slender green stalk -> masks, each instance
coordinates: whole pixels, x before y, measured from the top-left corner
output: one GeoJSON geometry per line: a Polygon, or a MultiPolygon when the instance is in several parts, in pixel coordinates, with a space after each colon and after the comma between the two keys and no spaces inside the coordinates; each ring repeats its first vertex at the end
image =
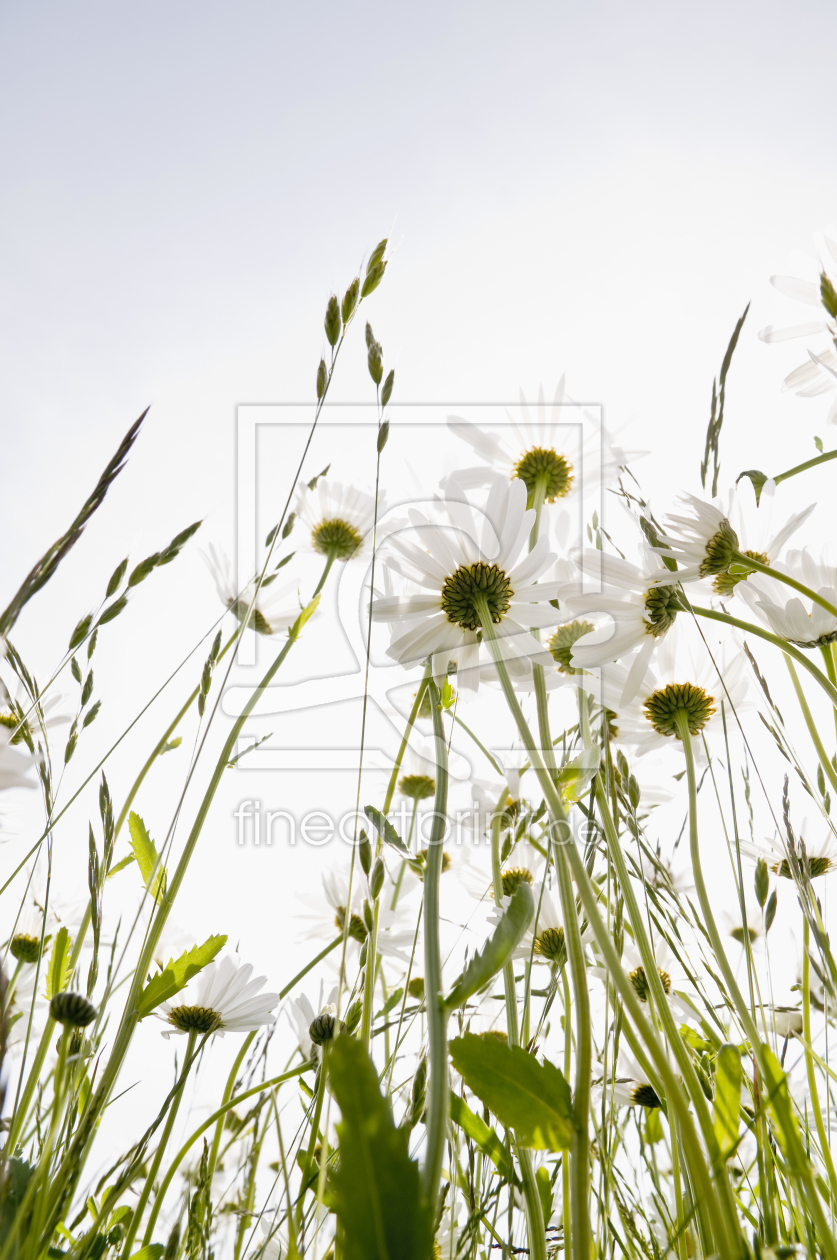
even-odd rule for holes
{"type": "Polygon", "coordinates": [[[742,631],[753,635],[773,644],[799,664],[812,675],[825,692],[832,704],[837,708],[837,688],[801,651],[788,641],[752,623],[746,622],[719,611],[690,604],[690,609],[695,615],[727,624],[742,631]]]}
{"type": "Polygon", "coordinates": [[[439,1195],[449,1107],[449,1073],[447,1057],[447,1013],[443,1007],[441,951],[439,929],[439,893],[443,856],[443,844],[447,827],[448,767],[446,741],[442,722],[440,693],[428,671],[428,686],[433,722],[436,764],[436,786],[432,827],[428,844],[424,884],[425,999],[427,1012],[429,1073],[427,1105],[425,1164],[421,1174],[425,1199],[435,1207],[439,1195]]]}
{"type": "Polygon", "coordinates": [[[785,573],[743,553],[736,552],[733,559],[733,563],[745,566],[751,570],[761,573],[790,587],[819,605],[833,616],[837,618],[837,608],[812,589],[785,573]]]}
{"type": "MultiPolygon", "coordinates": [[[[530,1256],[531,1260],[546,1260],[546,1247],[545,1224],[530,1151],[515,1141],[515,1151],[520,1167],[530,1256]]],[[[491,851],[492,883],[495,906],[502,906],[503,890],[500,855],[500,834],[506,793],[504,789],[494,811],[491,832],[491,851]]],[[[520,1042],[517,1007],[517,999],[513,961],[509,960],[503,968],[508,1041],[510,1046],[518,1046],[520,1042]]]]}
{"type": "MultiPolygon", "coordinates": [[[[177,1090],[170,1103],[166,1123],[128,1228],[122,1251],[124,1258],[131,1255],[134,1241],[140,1225],[143,1214],[160,1168],[179,1109],[187,1077],[193,1063],[198,1033],[193,1028],[188,1034],[186,1050],[177,1090]]],[[[151,1237],[150,1226],[142,1244],[147,1245],[151,1237]]]]}
{"type": "MultiPolygon", "coordinates": [[[[569,1082],[572,1066],[572,1039],[570,1018],[571,1014],[572,998],[566,967],[562,971],[562,985],[564,1009],[564,1077],[569,1082]]],[[[564,1250],[566,1256],[572,1235],[570,1168],[568,1154],[565,1150],[562,1156],[562,1203],[564,1250]]]]}
{"type": "Polygon", "coordinates": [[[280,1075],[253,1087],[232,1098],[209,1116],[190,1136],[180,1149],[172,1161],[161,1183],[152,1208],[147,1232],[151,1235],[169,1187],[180,1165],[196,1141],[231,1110],[247,1099],[268,1089],[274,1089],[289,1080],[297,1077],[310,1068],[310,1064],[304,1063],[280,1075]]]}
{"type": "MultiPolygon", "coordinates": [[[[245,1038],[235,1059],[227,1079],[222,1100],[222,1106],[228,1101],[235,1086],[239,1070],[247,1052],[256,1036],[257,1030],[252,1030],[245,1038]]],[[[218,1120],[209,1159],[207,1177],[210,1184],[215,1170],[223,1132],[223,1120],[218,1120]]],[[[149,1238],[145,1238],[144,1243],[148,1242],[149,1238]]]]}
{"type": "Polygon", "coordinates": [[[431,667],[429,663],[419,684],[412,708],[409,715],[404,735],[401,742],[387,788],[382,811],[384,815],[388,814],[396,788],[399,775],[404,756],[406,752],[412,730],[417,718],[431,675],[431,667]]]}
{"type": "Polygon", "coordinates": [[[807,1076],[812,1107],[822,1154],[828,1177],[830,1189],[832,1218],[837,1191],[837,1176],[823,1119],[811,1046],[810,979],[810,930],[807,917],[803,914],[803,972],[802,976],[803,1000],[803,1030],[807,1076]]]}
{"type": "MultiPolygon", "coordinates": [[[[715,921],[703,876],[698,837],[696,773],[689,724],[689,717],[685,710],[676,710],[675,725],[684,749],[689,797],[690,848],[695,886],[706,929],[717,961],[745,1033],[752,1046],[762,1079],[768,1084],[772,1079],[755,1023],[741,993],[725,952],[715,921]]],[[[820,1199],[806,1153],[795,1131],[789,1126],[785,1126],[784,1139],[791,1148],[791,1155],[797,1176],[800,1192],[804,1189],[804,1202],[819,1234],[819,1244],[825,1255],[837,1260],[837,1244],[827,1224],[820,1199]]]]}
{"type": "Polygon", "coordinates": [[[327,1065],[329,1042],[324,1042],[321,1047],[321,1058],[318,1076],[317,1089],[311,1120],[311,1127],[308,1146],[302,1170],[302,1177],[296,1218],[297,1230],[302,1226],[305,1196],[311,1176],[326,1090],[327,1065]]]}
{"type": "Polygon", "coordinates": [[[796,475],[833,459],[837,458],[837,450],[833,451],[825,452],[788,470],[778,475],[773,479],[776,485],[796,475]]]}
{"type": "MultiPolygon", "coordinates": [[[[705,1215],[704,1225],[731,1257],[741,1252],[740,1231],[728,1181],[722,1178],[720,1198],[716,1193],[683,1094],[653,1027],[647,1019],[635,991],[623,969],[612,940],[598,910],[598,894],[593,887],[578,849],[571,839],[559,848],[565,853],[599,949],[625,1007],[653,1059],[669,1101],[678,1111],[692,1178],[698,1191],[697,1211],[705,1215]]],[[[693,1065],[666,1002],[665,995],[635,897],[601,782],[597,780],[596,791],[610,849],[641,953],[648,982],[666,1026],[666,1031],[687,1085],[709,1149],[717,1151],[717,1141],[708,1107],[693,1065]]],[[[559,820],[564,814],[564,806],[543,761],[519,705],[490,621],[482,629],[492,651],[505,697],[528,752],[551,813],[559,820]]]]}
{"type": "Polygon", "coordinates": [[[792,681],[798,702],[808,731],[817,753],[820,764],[833,789],[837,792],[837,772],[829,758],[812,715],[799,679],[792,661],[786,656],[785,662],[792,681]]]}

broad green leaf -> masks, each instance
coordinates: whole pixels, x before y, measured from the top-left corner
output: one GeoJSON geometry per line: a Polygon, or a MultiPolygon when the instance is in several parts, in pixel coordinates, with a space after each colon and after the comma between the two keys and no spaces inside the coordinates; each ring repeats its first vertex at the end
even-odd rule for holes
{"type": "Polygon", "coordinates": [[[50,999],[57,993],[65,991],[72,981],[72,970],[70,966],[71,940],[67,927],[62,927],[56,935],[51,953],[46,975],[46,999],[50,999]]]}
{"type": "Polygon", "coordinates": [[[195,946],[176,960],[172,959],[161,973],[153,978],[140,994],[136,1008],[139,1019],[144,1018],[161,1003],[166,1001],[183,988],[189,980],[200,972],[220,952],[227,940],[227,935],[211,936],[202,946],[195,946]]]}
{"type": "Polygon", "coordinates": [[[413,855],[405,845],[392,824],[375,806],[367,805],[364,809],[365,814],[378,833],[382,840],[389,844],[405,857],[412,859],[413,855]]]}
{"type": "Polygon", "coordinates": [[[560,1071],[547,1060],[542,1064],[520,1047],[511,1047],[492,1036],[483,1037],[468,1033],[450,1043],[451,1062],[469,1087],[496,1116],[505,1128],[514,1130],[518,1140],[523,1145],[538,1149],[563,1150],[569,1147],[576,1125],[569,1086],[560,1071]]]}
{"type": "Polygon", "coordinates": [[[153,1243],[145,1246],[131,1255],[130,1260],[160,1260],[165,1250],[164,1244],[153,1243]]]}
{"type": "Polygon", "coordinates": [[[728,1158],[738,1144],[739,1117],[742,1077],[741,1061],[737,1047],[731,1044],[724,1044],[718,1051],[715,1076],[714,1126],[723,1158],[728,1158]]]}
{"type": "Polygon", "coordinates": [[[649,1108],[647,1111],[647,1117],[644,1129],[644,1138],[645,1142],[651,1145],[663,1140],[664,1134],[661,1121],[660,1110],[657,1108],[649,1108]]]}
{"type": "Polygon", "coordinates": [[[512,1163],[507,1150],[500,1141],[495,1131],[471,1110],[459,1095],[451,1090],[450,1109],[450,1119],[463,1130],[466,1134],[493,1163],[505,1180],[512,1182],[516,1180],[512,1163]]]}
{"type": "MultiPolygon", "coordinates": [[[[36,1169],[20,1157],[11,1157],[5,1165],[3,1193],[0,1199],[0,1245],[5,1244],[11,1227],[22,1204],[33,1173],[36,1169]]],[[[21,1248],[21,1244],[26,1238],[26,1232],[24,1228],[22,1236],[18,1228],[18,1246],[15,1250],[15,1255],[21,1248]]],[[[31,1201],[27,1216],[31,1215],[32,1201],[31,1201]]]]}
{"type": "Polygon", "coordinates": [[[303,608],[289,632],[289,638],[296,640],[307,622],[313,615],[317,608],[320,601],[320,596],[318,595],[304,608],[303,608]]]}
{"type": "Polygon", "coordinates": [[[537,1169],[536,1176],[536,1184],[540,1200],[544,1222],[544,1227],[548,1226],[553,1211],[553,1194],[549,1171],[544,1165],[537,1169]]]}
{"type": "Polygon", "coordinates": [[[445,1000],[445,1006],[450,1009],[461,1006],[472,996],[485,987],[501,969],[521,940],[534,914],[534,898],[531,886],[524,882],[518,886],[493,933],[481,950],[475,954],[445,1000]]]}
{"type": "Polygon", "coordinates": [[[339,1037],[329,1051],[327,1063],[331,1088],[343,1115],[337,1127],[339,1142],[339,1161],[333,1175],[331,1200],[344,1233],[343,1260],[426,1260],[432,1253],[434,1217],[433,1207],[422,1198],[418,1164],[408,1157],[409,1132],[394,1125],[389,1102],[380,1092],[376,1069],[361,1043],[351,1037],[339,1037]]]}
{"type": "Polygon", "coordinates": [[[165,894],[166,873],[162,866],[160,857],[143,821],[136,812],[130,812],[128,820],[129,824],[130,842],[144,882],[155,901],[159,901],[161,896],[165,894]]]}

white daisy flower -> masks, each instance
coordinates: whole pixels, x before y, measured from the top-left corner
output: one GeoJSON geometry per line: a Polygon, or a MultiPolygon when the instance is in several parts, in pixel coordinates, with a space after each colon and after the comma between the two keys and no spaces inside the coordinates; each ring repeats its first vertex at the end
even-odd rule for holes
{"type": "MultiPolygon", "coordinates": [[[[670,746],[672,739],[677,739],[675,716],[678,709],[687,711],[691,735],[701,733],[710,738],[722,731],[721,702],[729,713],[747,706],[748,680],[745,672],[746,658],[742,652],[735,652],[727,665],[725,651],[720,647],[713,653],[720,669],[716,670],[708,653],[691,654],[676,633],[670,634],[660,651],[656,669],[647,671],[631,702],[623,705],[621,698],[625,688],[625,666],[607,666],[602,672],[601,695],[613,736],[640,755],[654,748],[670,746]]],[[[702,757],[702,741],[695,741],[695,756],[702,757]]]]}
{"type": "Polygon", "coordinates": [[[498,474],[506,480],[519,479],[524,482],[531,504],[536,488],[547,503],[565,501],[578,486],[581,467],[586,479],[601,476],[608,481],[638,453],[629,453],[612,444],[602,427],[599,417],[575,404],[566,396],[563,376],[548,407],[541,388],[536,411],[530,410],[522,391],[520,395],[520,415],[517,419],[506,411],[507,423],[503,428],[482,427],[457,416],[448,416],[447,427],[474,451],[482,463],[455,472],[452,479],[466,490],[489,486],[498,474]],[[580,423],[583,429],[581,444],[571,430],[580,423]]]}
{"type": "MultiPolygon", "coordinates": [[[[763,486],[758,504],[750,486],[742,482],[735,490],[730,491],[727,517],[738,539],[742,555],[769,565],[776,565],[787,542],[816,508],[815,503],[785,519],[781,525],[774,521],[776,482],[770,478],[763,486]]],[[[744,581],[751,581],[755,574],[739,563],[734,563],[728,571],[714,575],[712,587],[716,594],[724,596],[734,594],[743,595],[744,589],[740,584],[744,581]]]]}
{"type": "Polygon", "coordinates": [[[272,1012],[279,1000],[279,993],[261,992],[266,982],[266,977],[251,978],[254,969],[252,964],[244,964],[235,956],[227,956],[218,963],[212,962],[171,1001],[162,1003],[152,1014],[169,1026],[162,1035],[167,1038],[173,1033],[184,1034],[194,1031],[201,1035],[212,1033],[222,1036],[227,1032],[251,1031],[274,1022],[272,1012]]]}
{"type": "MultiPolygon", "coordinates": [[[[802,648],[813,648],[837,641],[837,618],[819,604],[797,594],[786,584],[762,574],[756,574],[748,578],[746,587],[740,593],[749,606],[776,635],[802,648]]],[[[785,560],[774,567],[801,582],[833,605],[837,606],[837,569],[832,548],[827,546],[817,561],[807,549],[789,551],[785,560]]]]}
{"type": "Polygon", "coordinates": [[[456,1260],[460,1243],[464,1230],[454,1223],[451,1217],[451,1212],[449,1208],[445,1208],[436,1234],[433,1250],[434,1260],[456,1260]]]}
{"type": "Polygon", "coordinates": [[[579,615],[580,620],[561,627],[547,642],[558,668],[588,670],[619,660],[639,647],[639,651],[632,658],[620,702],[625,705],[633,698],[651,661],[656,648],[674,624],[678,612],[682,610],[676,576],[664,566],[658,555],[645,544],[642,564],[638,566],[607,553],[585,551],[581,564],[601,566],[603,588],[601,594],[573,595],[563,601],[566,607],[579,615]],[[579,633],[587,623],[587,615],[606,618],[614,624],[590,626],[586,633],[579,633]]]}
{"type": "Polygon", "coordinates": [[[18,745],[45,739],[45,732],[71,721],[71,715],[65,710],[69,698],[60,693],[50,693],[39,698],[35,705],[19,683],[15,687],[14,696],[9,695],[5,687],[0,682],[0,725],[11,732],[11,744],[18,745]]]}
{"type": "Polygon", "coordinates": [[[557,583],[536,582],[552,561],[545,536],[528,553],[527,542],[534,520],[534,512],[526,509],[526,488],[520,480],[509,483],[498,477],[493,483],[479,527],[460,487],[449,481],[443,511],[446,528],[440,528],[420,512],[410,512],[418,545],[402,534],[391,535],[383,565],[406,579],[410,586],[404,594],[373,599],[372,612],[374,619],[393,623],[394,637],[386,654],[408,667],[431,658],[434,678],[441,685],[452,661],[457,666],[457,685],[461,693],[477,692],[480,676],[481,615],[490,615],[506,663],[511,673],[529,674],[534,661],[550,668],[553,658],[531,633],[530,627],[545,628],[555,624],[559,616],[547,601],[557,596],[557,583]]]}
{"type": "MultiPolygon", "coordinates": [[[[797,840],[804,843],[811,879],[817,878],[833,873],[837,868],[837,835],[818,818],[813,824],[807,817],[803,817],[797,828],[797,840]]],[[[786,843],[774,837],[766,837],[761,844],[741,840],[741,852],[756,864],[761,857],[765,860],[770,872],[780,878],[793,879],[793,873],[786,843]]],[[[798,861],[802,866],[802,851],[797,849],[796,853],[798,861]]]]}
{"type": "Polygon", "coordinates": [[[315,1055],[315,1048],[310,1033],[311,1026],[318,1014],[327,1008],[336,1008],[338,993],[337,986],[332,989],[326,1001],[323,1000],[323,987],[321,983],[320,988],[320,999],[316,1011],[305,993],[301,993],[297,998],[291,1000],[286,1009],[289,1020],[293,1028],[298,1045],[304,1059],[311,1060],[315,1055]]]}
{"type": "MultiPolygon", "coordinates": [[[[373,528],[375,517],[375,494],[320,477],[313,491],[306,486],[300,488],[294,509],[307,531],[305,549],[327,558],[345,562],[360,555],[373,528]]],[[[378,514],[380,520],[386,513],[385,492],[379,491],[378,514]]]]}
{"type": "MultiPolygon", "coordinates": [[[[352,881],[352,896],[349,904],[347,874],[331,869],[324,870],[322,874],[323,893],[318,894],[297,893],[299,900],[309,908],[309,913],[301,918],[309,924],[305,937],[321,940],[332,939],[344,930],[348,905],[349,923],[347,944],[355,953],[367,941],[368,930],[364,915],[364,900],[369,887],[358,863],[352,881]]],[[[408,922],[409,908],[406,896],[399,897],[398,908],[395,912],[388,909],[392,899],[393,886],[390,880],[381,891],[380,896],[377,948],[381,954],[408,961],[413,944],[415,927],[398,926],[408,922]]]]}
{"type": "MultiPolygon", "coordinates": [[[[672,953],[667,942],[658,938],[653,941],[654,960],[668,1004],[679,1012],[683,1018],[693,1017],[695,1012],[689,1004],[680,996],[675,987],[676,982],[683,980],[675,966],[672,953]]],[[[651,990],[649,979],[639,952],[633,941],[626,939],[623,951],[622,966],[625,971],[638,999],[642,1003],[647,1003],[651,990]]],[[[604,981],[609,973],[605,967],[591,967],[588,972],[604,981]]]]}
{"type": "Polygon", "coordinates": [[[746,928],[739,904],[732,908],[723,908],[718,916],[723,933],[734,940],[743,949],[745,945],[745,941],[748,936],[752,948],[759,946],[763,941],[763,911],[749,896],[745,899],[746,921],[746,928]]]}
{"type": "MultiPolygon", "coordinates": [[[[274,588],[270,575],[262,582],[249,623],[249,628],[262,635],[270,636],[289,629],[297,619],[301,610],[297,584],[294,580],[278,588],[274,588]]],[[[252,601],[257,581],[252,578],[240,591],[236,586],[228,557],[211,544],[204,558],[212,574],[220,600],[241,623],[252,601]]]]}
{"type": "Polygon", "coordinates": [[[660,1108],[661,1101],[646,1075],[632,1056],[623,1050],[620,1052],[616,1066],[616,1077],[598,1081],[594,1087],[598,1098],[603,1094],[617,1106],[633,1106],[640,1105],[652,1108],[660,1108]]]}
{"type": "Polygon", "coordinates": [[[41,760],[38,756],[21,752],[11,746],[12,740],[12,731],[6,726],[0,725],[0,791],[18,787],[34,788],[36,783],[28,777],[28,772],[41,760]]]}
{"type": "Polygon", "coordinates": [[[788,1038],[795,1033],[801,1034],[803,1030],[803,1014],[800,1007],[778,1006],[765,1007],[764,1012],[766,1025],[779,1038],[788,1038]]]}
{"type": "MultiPolygon", "coordinates": [[[[785,378],[782,388],[792,391],[799,397],[815,397],[834,390],[837,373],[837,356],[834,351],[834,341],[837,336],[837,307],[834,296],[837,277],[837,243],[824,231],[818,244],[819,259],[816,264],[806,258],[805,267],[812,279],[781,275],[770,276],[771,283],[780,293],[817,311],[816,317],[801,324],[787,327],[768,326],[759,331],[759,339],[770,344],[798,338],[813,338],[823,334],[826,339],[808,348],[808,357],[785,378]]],[[[837,401],[829,408],[828,423],[837,423],[837,401]]]]}
{"type": "Polygon", "coordinates": [[[691,511],[691,515],[669,515],[666,519],[666,528],[670,532],[659,535],[661,554],[673,557],[680,567],[676,575],[677,581],[684,582],[725,573],[740,549],[739,539],[728,518],[719,507],[691,494],[683,494],[678,501],[691,511]]]}

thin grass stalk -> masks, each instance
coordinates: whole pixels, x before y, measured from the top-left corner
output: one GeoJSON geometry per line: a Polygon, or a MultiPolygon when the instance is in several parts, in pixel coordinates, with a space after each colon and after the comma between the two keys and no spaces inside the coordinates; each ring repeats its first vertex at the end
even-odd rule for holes
{"type": "Polygon", "coordinates": [[[422,1185],[425,1199],[435,1207],[439,1194],[449,1109],[449,1074],[447,1058],[447,1016],[442,999],[442,968],[439,929],[439,889],[442,867],[443,843],[447,827],[448,766],[446,741],[442,723],[440,691],[430,676],[427,683],[433,720],[436,766],[436,785],[432,827],[428,844],[424,884],[425,997],[427,1014],[429,1072],[427,1106],[425,1163],[422,1172],[422,1185]]]}

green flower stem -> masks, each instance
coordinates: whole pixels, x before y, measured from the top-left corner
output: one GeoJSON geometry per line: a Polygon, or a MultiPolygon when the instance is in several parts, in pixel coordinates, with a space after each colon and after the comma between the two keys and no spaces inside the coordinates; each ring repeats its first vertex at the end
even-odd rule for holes
{"type": "MultiPolygon", "coordinates": [[[[196,699],[200,693],[199,685],[192,692],[156,744],[135,780],[127,796],[115,825],[114,837],[118,837],[130,810],[132,804],[147,775],[196,699]]],[[[241,631],[237,629],[220,651],[216,661],[216,666],[240,637],[241,631]]]]}
{"type": "Polygon", "coordinates": [[[803,914],[803,960],[802,964],[803,1012],[803,1031],[806,1066],[810,1097],[822,1154],[828,1176],[831,1195],[832,1214],[834,1210],[834,1202],[837,1197],[837,1175],[831,1153],[828,1137],[823,1120],[811,1046],[810,975],[809,941],[810,931],[807,917],[803,914]]]}
{"type": "MultiPolygon", "coordinates": [[[[589,1205],[589,1074],[579,1070],[579,1061],[584,1066],[592,1052],[592,1038],[586,970],[570,874],[564,854],[575,844],[559,844],[553,832],[554,863],[559,884],[569,968],[572,977],[577,1023],[576,1087],[580,1094],[576,1094],[575,1105],[581,1120],[574,1135],[571,1151],[572,1221],[572,1254],[575,1260],[589,1260],[591,1244],[589,1205]]],[[[558,826],[567,834],[569,827],[564,806],[550,773],[545,766],[515,694],[486,601],[475,599],[475,607],[499,677],[505,698],[547,801],[553,829],[558,826]]]]}
{"type": "MultiPolygon", "coordinates": [[[[257,1030],[253,1030],[246,1036],[230,1070],[222,1099],[222,1105],[227,1103],[232,1094],[239,1070],[246,1054],[255,1039],[257,1030]]],[[[209,1159],[207,1178],[210,1185],[215,1170],[223,1132],[223,1120],[218,1120],[209,1159]]],[[[144,1239],[144,1246],[150,1241],[150,1236],[144,1239]]]]}
{"type": "Polygon", "coordinates": [[[787,585],[819,605],[837,619],[837,608],[817,593],[790,576],[752,557],[739,552],[734,552],[732,563],[741,565],[749,569],[763,574],[787,585]]]}
{"type": "MultiPolygon", "coordinates": [[[[122,1256],[127,1257],[132,1254],[134,1240],[138,1231],[144,1211],[153,1188],[180,1106],[186,1081],[195,1058],[195,1049],[198,1033],[196,1029],[189,1030],[183,1065],[176,1092],[170,1103],[167,1119],[153,1159],[130,1223],[122,1249],[122,1256]]],[[[150,1240],[151,1234],[150,1227],[143,1242],[144,1247],[150,1240]]]]}
{"type": "MultiPolygon", "coordinates": [[[[521,1171],[530,1260],[546,1260],[546,1247],[545,1224],[530,1151],[514,1141],[515,1151],[521,1171]]],[[[495,904],[498,908],[502,906],[503,892],[500,853],[500,834],[507,791],[504,787],[493,815],[491,831],[491,859],[493,892],[495,904]]],[[[510,1047],[520,1045],[514,965],[511,959],[503,966],[503,972],[508,1039],[510,1047]]]]}
{"type": "Polygon", "coordinates": [[[773,479],[776,485],[792,477],[835,458],[837,458],[837,450],[823,453],[788,470],[778,475],[773,479]]]}
{"type": "Polygon", "coordinates": [[[501,778],[505,776],[503,769],[486,747],[482,743],[476,735],[455,712],[452,719],[460,726],[476,745],[490,763],[493,769],[501,778]]]}
{"type": "Polygon", "coordinates": [[[37,1051],[12,1119],[5,1148],[8,1153],[12,1154],[22,1134],[25,1123],[53,1037],[56,1024],[52,1018],[48,1016],[37,1051]]]}
{"type": "MultiPolygon", "coordinates": [[[[674,714],[677,732],[684,749],[689,797],[690,849],[696,891],[704,920],[704,925],[726,985],[756,1059],[761,1079],[766,1084],[773,1079],[764,1056],[764,1051],[755,1022],[740,990],[725,953],[723,943],[717,928],[703,877],[698,838],[696,777],[688,714],[681,709],[674,714]]],[[[806,1152],[797,1133],[787,1126],[783,1135],[787,1144],[792,1145],[791,1160],[798,1170],[799,1191],[805,1190],[804,1203],[816,1227],[820,1248],[833,1260],[837,1260],[837,1244],[827,1224],[806,1152]]]]}
{"type": "Polygon", "coordinates": [[[787,656],[785,660],[806,726],[817,753],[821,766],[833,789],[837,792],[837,774],[820,737],[817,727],[812,715],[799,679],[792,662],[787,656]]]}
{"type": "MultiPolygon", "coordinates": [[[[302,1172],[301,1186],[297,1206],[296,1226],[299,1231],[302,1227],[305,1195],[310,1181],[326,1089],[327,1065],[329,1042],[324,1042],[321,1047],[322,1052],[317,1085],[317,1091],[311,1121],[311,1129],[308,1146],[302,1172]]],[[[327,1144],[327,1134],[325,1139],[327,1144]]]]}
{"type": "Polygon", "coordinates": [[[337,558],[337,552],[333,549],[329,549],[327,556],[326,563],[318,583],[312,595],[312,599],[319,595],[324,585],[337,558]]]}
{"type": "Polygon", "coordinates": [[[168,1189],[180,1165],[196,1141],[231,1110],[247,1099],[265,1090],[277,1088],[287,1081],[300,1075],[310,1068],[310,1064],[306,1062],[280,1075],[255,1086],[232,1098],[209,1116],[191,1135],[177,1153],[167,1171],[156,1194],[146,1234],[151,1236],[168,1189]]]}
{"type": "Polygon", "coordinates": [[[105,1067],[97,1090],[91,1099],[59,1175],[55,1177],[51,1192],[52,1208],[60,1204],[71,1186],[77,1183],[82,1171],[91,1133],[103,1111],[116,1081],[138,1020],[136,1004],[156,947],[179,889],[182,884],[215,795],[232,754],[238,736],[295,643],[298,633],[292,627],[285,645],[270,666],[239,717],[234,723],[222,749],[176,869],[152,921],[134,976],[110,1057],[105,1067]]]}
{"type": "MultiPolygon", "coordinates": [[[[837,689],[837,668],[835,668],[835,658],[834,654],[835,644],[831,643],[821,647],[821,653],[824,659],[827,674],[830,681],[837,689]]],[[[833,717],[835,729],[835,734],[837,734],[837,708],[833,708],[833,717]]]]}
{"type": "MultiPolygon", "coordinates": [[[[565,966],[561,975],[564,1010],[564,1077],[569,1082],[572,1066],[572,1041],[570,1019],[572,996],[565,966]]],[[[562,1158],[562,1208],[564,1245],[565,1255],[572,1235],[571,1220],[571,1197],[570,1172],[568,1152],[564,1151],[562,1158]]]]}
{"type": "Polygon", "coordinates": [[[413,727],[417,719],[421,704],[431,676],[431,667],[429,663],[419,684],[414,702],[408,718],[406,729],[400,745],[389,781],[382,811],[384,815],[388,814],[396,788],[402,762],[405,755],[413,727]]]}
{"type": "Polygon", "coordinates": [[[690,604],[690,611],[700,617],[725,623],[746,633],[760,638],[776,646],[810,673],[824,690],[832,704],[837,708],[837,688],[796,646],[774,634],[752,623],[746,622],[722,612],[690,604]]]}
{"type": "Polygon", "coordinates": [[[372,915],[373,920],[372,929],[368,934],[366,939],[367,949],[367,956],[364,979],[361,1025],[359,1032],[359,1039],[368,1052],[370,1044],[374,1005],[375,978],[378,958],[377,949],[380,909],[380,895],[375,900],[372,915]]]}
{"type": "Polygon", "coordinates": [[[449,1109],[449,1073],[447,1057],[447,1014],[443,1006],[441,953],[439,927],[439,892],[443,855],[443,843],[447,826],[448,769],[446,740],[442,722],[441,697],[428,667],[427,678],[433,721],[436,763],[436,785],[432,827],[428,845],[423,887],[425,930],[425,999],[427,1016],[429,1073],[427,1104],[425,1164],[422,1173],[422,1184],[425,1198],[435,1209],[439,1194],[449,1109]]]}
{"type": "MultiPolygon", "coordinates": [[[[570,842],[558,847],[566,855],[589,923],[600,952],[627,1011],[654,1062],[669,1103],[677,1110],[696,1198],[696,1210],[701,1214],[702,1223],[729,1256],[741,1253],[740,1232],[728,1180],[721,1178],[722,1195],[716,1193],[683,1092],[672,1070],[665,1051],[622,966],[610,934],[598,911],[598,893],[593,887],[576,844],[570,842]]],[[[629,877],[600,776],[596,782],[597,800],[603,817],[608,843],[641,953],[647,976],[671,1044],[701,1123],[701,1129],[710,1150],[718,1148],[711,1116],[691,1060],[667,1004],[661,982],[629,877]]],[[[563,804],[536,746],[513,689],[490,622],[483,629],[496,664],[503,691],[553,816],[565,817],[563,804]]],[[[568,924],[577,923],[574,912],[568,924]]]]}

